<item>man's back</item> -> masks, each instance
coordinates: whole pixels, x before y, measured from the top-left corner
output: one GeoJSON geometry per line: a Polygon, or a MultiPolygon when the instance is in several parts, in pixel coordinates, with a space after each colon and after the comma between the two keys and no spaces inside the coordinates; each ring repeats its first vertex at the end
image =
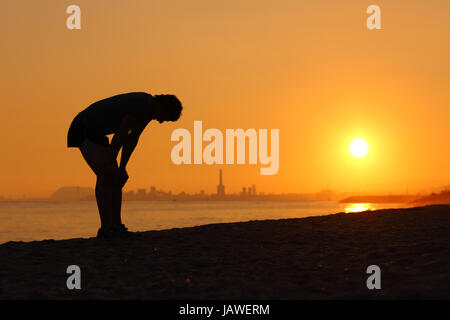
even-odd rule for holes
{"type": "Polygon", "coordinates": [[[138,120],[143,120],[148,122],[152,119],[153,113],[152,106],[153,100],[153,96],[147,93],[141,92],[133,92],[135,93],[120,94],[94,103],[84,110],[80,112],[78,116],[82,119],[85,124],[90,130],[94,130],[99,134],[107,135],[115,132],[126,114],[130,114],[138,120]]]}

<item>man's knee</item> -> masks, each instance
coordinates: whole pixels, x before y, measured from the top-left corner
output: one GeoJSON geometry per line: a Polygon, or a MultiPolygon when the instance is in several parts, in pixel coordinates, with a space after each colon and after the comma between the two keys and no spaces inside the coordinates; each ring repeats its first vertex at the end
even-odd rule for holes
{"type": "Polygon", "coordinates": [[[103,170],[97,174],[97,187],[103,189],[115,189],[120,188],[120,180],[119,169],[117,168],[108,168],[105,170],[103,170]]]}

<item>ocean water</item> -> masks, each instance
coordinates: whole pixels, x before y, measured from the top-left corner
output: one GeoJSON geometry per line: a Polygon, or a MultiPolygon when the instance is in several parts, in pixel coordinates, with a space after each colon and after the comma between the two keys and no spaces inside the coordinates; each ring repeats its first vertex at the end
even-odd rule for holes
{"type": "MultiPolygon", "coordinates": [[[[399,208],[402,204],[385,204],[381,205],[367,204],[343,204],[333,201],[194,201],[190,202],[174,201],[125,201],[122,207],[122,215],[123,223],[132,231],[144,231],[188,227],[216,223],[237,222],[255,220],[294,218],[323,215],[341,212],[354,212],[385,208],[399,208]]],[[[79,202],[0,202],[0,243],[11,241],[29,241],[49,239],[86,238],[95,236],[100,223],[96,203],[92,201],[81,201],[79,202]]]]}

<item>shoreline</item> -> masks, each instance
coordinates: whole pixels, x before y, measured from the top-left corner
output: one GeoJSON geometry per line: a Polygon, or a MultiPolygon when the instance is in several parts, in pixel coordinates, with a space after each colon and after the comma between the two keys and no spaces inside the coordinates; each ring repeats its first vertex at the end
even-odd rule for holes
{"type": "MultiPolygon", "coordinates": [[[[326,215],[346,211],[348,206],[333,201],[297,202],[256,202],[252,201],[240,202],[151,202],[134,201],[123,203],[122,215],[124,224],[133,232],[153,230],[162,230],[196,226],[214,223],[242,222],[252,220],[259,220],[293,218],[321,215],[326,215]]],[[[12,204],[0,206],[0,221],[5,222],[0,224],[0,244],[10,241],[28,241],[49,239],[60,240],[72,238],[89,238],[95,236],[99,226],[98,210],[96,202],[75,202],[71,203],[60,203],[12,204]]],[[[388,205],[373,205],[371,209],[393,208],[402,207],[401,203],[388,205]]]]}
{"type": "Polygon", "coordinates": [[[141,232],[137,238],[112,240],[89,238],[24,242],[7,242],[0,245],[0,299],[397,299],[448,299],[448,287],[450,283],[450,204],[399,209],[386,209],[356,213],[342,213],[302,218],[209,224],[200,226],[141,232]],[[366,267],[375,264],[381,267],[381,290],[368,290],[366,286],[366,267]],[[67,290],[67,266],[77,264],[82,272],[81,290],[67,290]]]}

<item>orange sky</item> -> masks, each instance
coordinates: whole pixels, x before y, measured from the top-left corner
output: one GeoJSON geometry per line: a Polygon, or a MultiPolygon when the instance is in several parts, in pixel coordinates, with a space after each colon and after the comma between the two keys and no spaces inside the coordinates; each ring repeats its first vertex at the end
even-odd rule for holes
{"type": "Polygon", "coordinates": [[[174,124],[162,125],[151,123],[143,134],[128,167],[130,179],[126,189],[154,186],[175,192],[215,191],[219,167],[223,168],[226,191],[233,192],[254,183],[260,192],[314,192],[326,187],[342,191],[402,192],[408,187],[410,191],[450,184],[450,61],[450,2],[446,0],[373,1],[353,0],[288,1],[196,0],[185,1],[115,0],[17,0],[3,3],[0,8],[1,50],[2,69],[0,79],[2,155],[0,159],[0,195],[14,197],[25,195],[46,196],[62,185],[93,186],[95,179],[77,149],[66,149],[66,133],[73,117],[94,101],[120,93],[135,91],[177,94],[185,108],[182,119],[174,124]],[[175,128],[186,128],[193,132],[193,120],[203,120],[203,128],[255,128],[280,129],[280,167],[277,176],[260,176],[259,165],[191,165],[177,166],[171,163],[170,152],[175,143],[170,141],[170,135],[175,128]],[[355,159],[349,155],[348,146],[352,138],[362,136],[369,142],[370,152],[365,158],[355,159]],[[375,3],[381,6],[382,30],[369,31],[366,27],[366,7],[375,3]],[[82,9],[82,29],[70,31],[66,27],[66,7],[75,3],[82,9]]]}

